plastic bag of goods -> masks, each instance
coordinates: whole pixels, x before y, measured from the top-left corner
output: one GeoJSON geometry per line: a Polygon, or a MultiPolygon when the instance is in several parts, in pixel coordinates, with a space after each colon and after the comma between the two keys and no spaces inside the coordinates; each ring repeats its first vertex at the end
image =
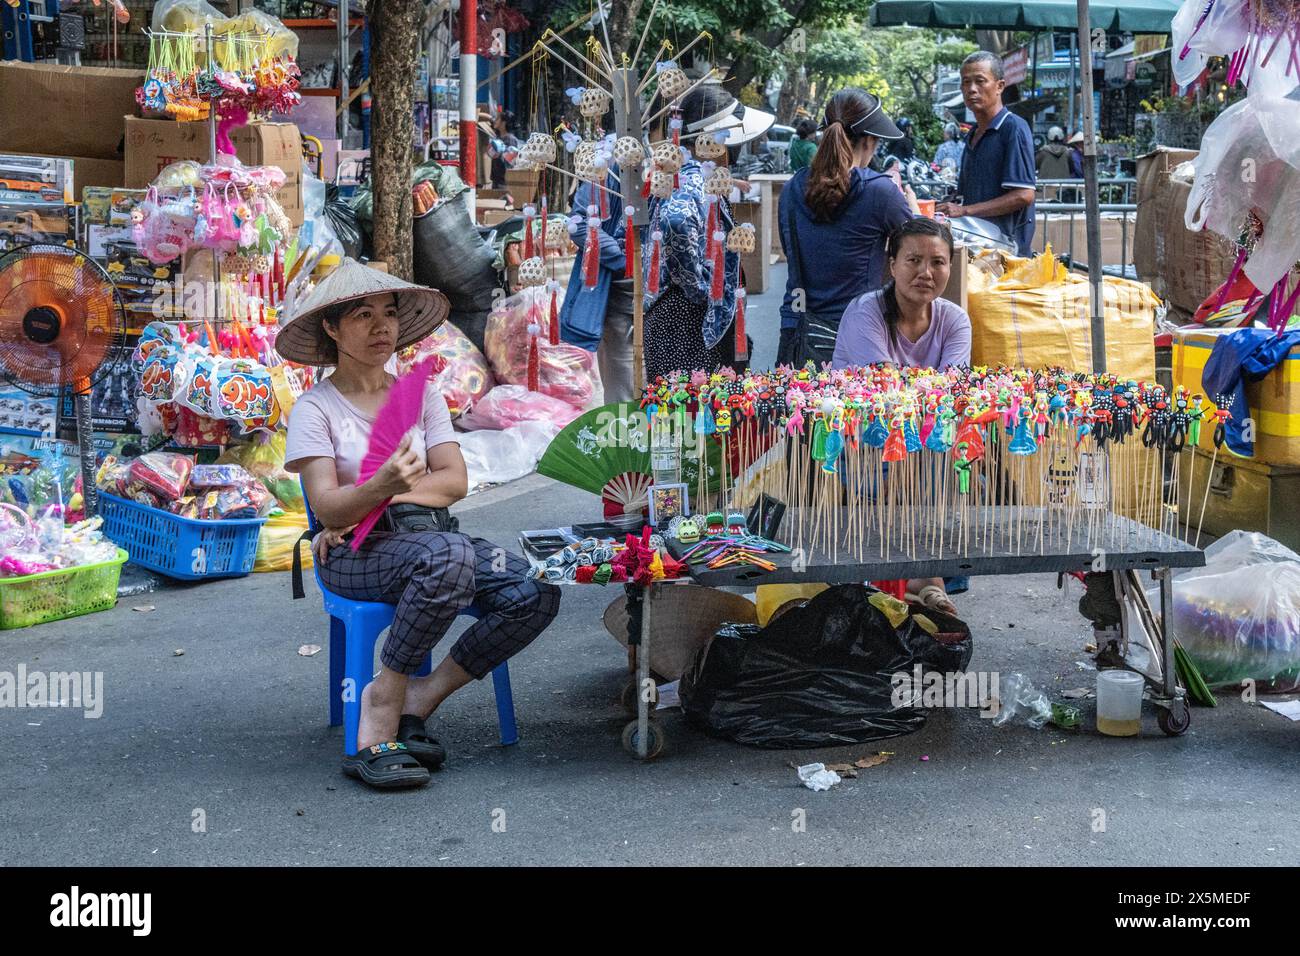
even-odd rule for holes
{"type": "MultiPolygon", "coordinates": [[[[271,515],[261,527],[253,572],[288,571],[292,569],[293,551],[302,534],[308,527],[306,513],[286,511],[271,515]]],[[[304,545],[300,550],[304,570],[311,569],[313,562],[312,549],[304,545]]]]}
{"type": "Polygon", "coordinates": [[[469,430],[482,429],[502,430],[527,421],[551,421],[560,427],[565,426],[580,414],[580,409],[545,394],[530,391],[523,385],[503,384],[495,387],[469,409],[460,419],[461,426],[469,430]]]}
{"type": "Polygon", "coordinates": [[[443,360],[443,366],[434,376],[434,385],[443,396],[453,417],[459,416],[489,392],[495,383],[487,361],[482,353],[452,322],[444,322],[429,336],[400,353],[398,357],[399,374],[405,374],[410,368],[432,354],[443,360]]]}
{"type": "MultiPolygon", "coordinates": [[[[1173,582],[1174,632],[1210,687],[1237,686],[1244,680],[1272,683],[1274,691],[1300,688],[1300,555],[1258,532],[1233,531],[1206,548],[1206,566],[1178,573],[1173,582]]],[[[1158,601],[1158,592],[1148,592],[1149,600],[1158,601]]]]}
{"type": "Polygon", "coordinates": [[[765,627],[739,624],[723,626],[681,679],[680,695],[689,722],[711,735],[766,748],[805,748],[860,743],[915,731],[925,723],[923,688],[931,685],[925,676],[916,687],[916,678],[929,672],[952,677],[954,702],[959,691],[965,706],[981,707],[975,680],[960,679],[973,653],[970,631],[960,620],[930,609],[915,609],[877,590],[859,585],[838,585],[778,615],[765,627]]]}
{"type": "Polygon", "coordinates": [[[306,513],[299,477],[284,470],[286,434],[282,429],[268,436],[261,432],[249,442],[228,446],[217,459],[217,465],[239,466],[261,482],[285,510],[297,513],[306,513]]]}
{"type": "Polygon", "coordinates": [[[497,379],[505,383],[527,386],[530,340],[529,323],[534,322],[543,328],[537,338],[538,352],[538,390],[584,411],[601,402],[602,391],[594,353],[567,343],[549,344],[549,295],[544,286],[526,288],[502,301],[491,313],[485,335],[485,351],[497,379]]]}

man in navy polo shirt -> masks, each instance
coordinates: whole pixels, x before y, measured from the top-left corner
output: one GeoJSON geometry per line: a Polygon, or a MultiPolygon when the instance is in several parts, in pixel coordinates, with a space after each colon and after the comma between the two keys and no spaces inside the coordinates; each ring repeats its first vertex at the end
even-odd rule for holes
{"type": "Polygon", "coordinates": [[[1009,112],[1002,104],[1002,92],[1005,86],[1002,59],[987,51],[978,51],[967,56],[961,67],[961,88],[965,104],[975,115],[977,124],[967,137],[960,172],[958,188],[960,203],[940,203],[936,210],[950,217],[971,216],[991,221],[1016,242],[1020,256],[1030,255],[1035,225],[1035,154],[1030,128],[1023,119],[1009,112]]]}

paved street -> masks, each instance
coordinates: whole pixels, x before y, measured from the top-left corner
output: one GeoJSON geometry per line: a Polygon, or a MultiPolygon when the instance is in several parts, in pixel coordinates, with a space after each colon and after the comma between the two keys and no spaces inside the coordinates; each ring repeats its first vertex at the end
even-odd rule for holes
{"type": "MultiPolygon", "coordinates": [[[[300,657],[301,644],[328,644],[327,622],[313,583],[305,601],[290,601],[288,574],[261,574],[123,598],[111,612],[0,634],[0,669],[103,671],[105,703],[99,720],[68,710],[0,709],[0,864],[989,864],[1292,864],[1300,841],[1300,777],[1294,772],[1300,727],[1261,707],[1224,697],[1218,710],[1196,709],[1186,737],[1164,738],[1149,707],[1137,739],[992,724],[973,711],[938,711],[913,735],[861,746],[811,752],[762,751],[706,738],[675,712],[664,717],[670,752],[658,762],[638,765],[620,749],[625,654],[599,623],[617,588],[569,587],[555,625],[511,663],[522,741],[511,749],[497,747],[491,687],[473,685],[451,699],[430,724],[452,756],[423,791],[376,794],[339,773],[342,730],[327,728],[327,652],[300,657]],[[890,760],[822,794],[801,788],[789,763],[849,761],[877,750],[895,751],[890,760]],[[798,809],[806,810],[806,833],[791,828],[798,809]]],[[[977,579],[957,604],[975,636],[971,669],[1021,672],[1054,695],[1094,683],[1082,649],[1090,634],[1076,608],[1079,589],[1058,593],[1053,575],[977,579]]],[[[518,530],[596,516],[593,497],[534,476],[476,495],[456,508],[465,531],[511,545],[518,530]]],[[[757,365],[769,364],[776,353],[775,291],[754,300],[757,365]]],[[[1092,725],[1092,701],[1084,701],[1085,726],[1092,725]]]]}

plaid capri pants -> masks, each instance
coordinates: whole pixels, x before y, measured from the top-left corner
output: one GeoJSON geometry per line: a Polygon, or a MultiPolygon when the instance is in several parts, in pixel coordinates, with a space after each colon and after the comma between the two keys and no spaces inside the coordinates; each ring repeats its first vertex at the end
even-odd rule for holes
{"type": "Polygon", "coordinates": [[[477,680],[533,642],[558,613],[560,594],[558,586],[528,578],[529,562],[485,540],[447,532],[369,534],[360,549],[354,552],[349,542],[332,548],[318,572],[325,587],[344,598],[396,604],[395,617],[381,651],[381,664],[401,674],[414,675],[433,647],[439,642],[460,612],[471,605],[482,614],[451,648],[450,657],[477,680]]]}

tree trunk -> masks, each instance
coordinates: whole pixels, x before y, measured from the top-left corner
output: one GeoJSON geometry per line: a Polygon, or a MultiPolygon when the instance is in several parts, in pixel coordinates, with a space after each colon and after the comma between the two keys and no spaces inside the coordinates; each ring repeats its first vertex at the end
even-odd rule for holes
{"type": "Polygon", "coordinates": [[[777,106],[777,117],[780,122],[791,122],[796,109],[801,106],[807,106],[809,87],[809,79],[805,68],[801,66],[797,68],[787,67],[787,75],[779,94],[777,106]]]}
{"type": "MultiPolygon", "coordinates": [[[[615,0],[611,5],[608,26],[610,45],[614,48],[608,52],[616,63],[621,63],[621,54],[626,52],[629,57],[634,53],[639,35],[636,31],[636,21],[645,0],[615,0]]],[[[604,34],[598,26],[594,34],[603,40],[604,34]]],[[[653,28],[650,36],[655,35],[653,28]]]]}
{"type": "Polygon", "coordinates": [[[370,87],[373,100],[371,116],[371,148],[373,195],[373,258],[387,263],[390,274],[409,281],[413,278],[411,170],[414,132],[413,113],[414,78],[425,8],[422,0],[371,0],[369,7],[369,26],[371,33],[370,87]]]}

